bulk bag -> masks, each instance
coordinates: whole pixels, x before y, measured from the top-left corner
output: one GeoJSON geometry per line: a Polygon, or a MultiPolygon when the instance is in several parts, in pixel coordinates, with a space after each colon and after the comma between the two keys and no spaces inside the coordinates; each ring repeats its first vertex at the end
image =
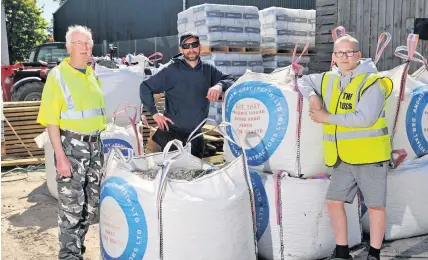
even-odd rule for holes
{"type": "Polygon", "coordinates": [[[109,157],[105,171],[105,177],[102,181],[100,214],[101,254],[103,259],[163,259],[167,260],[198,259],[256,259],[256,251],[253,195],[244,155],[218,169],[191,155],[188,149],[182,147],[178,140],[169,142],[163,153],[157,153],[127,159],[115,147],[109,157]],[[178,147],[178,151],[167,153],[172,144],[178,147]],[[157,165],[162,159],[164,166],[157,165]]]}
{"type": "MultiPolygon", "coordinates": [[[[143,72],[133,71],[133,67],[128,67],[117,69],[111,69],[96,65],[95,72],[101,83],[101,89],[104,95],[104,99],[107,119],[110,123],[116,108],[121,104],[126,102],[140,106],[141,102],[139,93],[141,84],[145,78],[145,74],[143,72]]],[[[115,122],[119,126],[125,126],[129,124],[128,119],[121,117],[115,122]]],[[[139,120],[140,116],[140,109],[136,112],[139,120]]]]}
{"type": "MultiPolygon", "coordinates": [[[[326,195],[329,183],[328,176],[324,175],[321,179],[304,179],[289,177],[285,172],[279,172],[272,175],[250,170],[256,204],[257,235],[259,252],[260,256],[268,260],[291,259],[319,259],[329,256],[333,251],[335,247],[334,233],[331,225],[326,203],[326,195]]],[[[348,220],[348,243],[350,247],[360,244],[362,239],[359,218],[358,198],[355,199],[353,204],[344,204],[348,220]]]]}
{"type": "MultiPolygon", "coordinates": [[[[237,131],[239,137],[243,138],[250,168],[265,172],[274,172],[282,169],[294,176],[306,177],[320,173],[327,173],[327,168],[324,163],[323,146],[323,131],[322,124],[314,123],[309,116],[309,102],[300,95],[294,86],[295,72],[289,67],[267,74],[248,71],[226,91],[223,106],[223,121],[230,122],[237,131]]],[[[238,147],[232,143],[225,140],[224,145],[224,156],[228,163],[240,155],[238,147]]],[[[228,132],[233,140],[237,138],[228,132]]]]}
{"type": "Polygon", "coordinates": [[[382,72],[383,75],[390,78],[393,82],[393,91],[387,100],[386,115],[388,123],[388,130],[392,139],[393,152],[399,155],[395,163],[395,168],[401,161],[423,156],[428,153],[428,113],[427,109],[428,99],[428,85],[416,80],[413,76],[407,75],[410,63],[413,57],[417,42],[417,35],[410,34],[408,38],[408,56],[402,54],[403,46],[396,49],[395,55],[399,57],[404,57],[409,58],[407,62],[389,71],[382,72]]]}
{"type": "MultiPolygon", "coordinates": [[[[425,187],[428,182],[428,157],[426,154],[424,157],[411,160],[404,162],[398,167],[388,172],[387,183],[386,216],[386,223],[385,240],[391,240],[402,239],[421,235],[428,234],[428,189],[425,187]]],[[[368,233],[370,231],[369,226],[369,215],[367,209],[363,203],[362,212],[362,223],[363,231],[368,233]]]]}
{"type": "Polygon", "coordinates": [[[415,51],[414,55],[420,57],[418,58],[414,57],[413,60],[418,62],[422,64],[422,66],[412,74],[412,78],[413,77],[417,80],[422,82],[426,84],[428,84],[428,60],[419,53],[415,51]]]}
{"type": "Polygon", "coordinates": [[[137,120],[138,110],[137,106],[133,105],[127,105],[124,110],[117,112],[118,106],[113,114],[113,118],[109,124],[107,124],[106,129],[102,132],[100,136],[103,144],[104,150],[104,157],[106,158],[112,147],[125,148],[130,148],[128,149],[122,149],[122,154],[123,152],[126,157],[129,149],[132,149],[134,155],[141,155],[144,153],[143,140],[141,133],[137,129],[137,120]],[[133,117],[128,116],[129,121],[129,125],[125,126],[118,126],[116,123],[119,115],[123,113],[127,113],[130,108],[136,109],[133,117]]]}
{"type": "Polygon", "coordinates": [[[44,132],[35,138],[34,139],[36,143],[39,148],[44,148],[45,160],[45,164],[46,180],[48,189],[51,196],[55,198],[56,199],[58,199],[58,192],[56,179],[57,173],[54,158],[54,151],[51,143],[49,137],[47,130],[44,131],[44,132]]]}

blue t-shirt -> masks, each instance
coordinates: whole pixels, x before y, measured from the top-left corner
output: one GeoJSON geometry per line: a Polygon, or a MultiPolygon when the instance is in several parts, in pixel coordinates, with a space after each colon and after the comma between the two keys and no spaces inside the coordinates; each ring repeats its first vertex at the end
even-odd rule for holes
{"type": "Polygon", "coordinates": [[[86,74],[86,68],[82,69],[74,68],[84,74],[86,74]]]}

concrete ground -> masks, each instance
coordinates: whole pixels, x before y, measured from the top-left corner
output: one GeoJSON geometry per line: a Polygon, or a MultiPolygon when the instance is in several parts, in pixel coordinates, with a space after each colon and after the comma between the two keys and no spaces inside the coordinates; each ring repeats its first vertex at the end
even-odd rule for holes
{"type": "MultiPolygon", "coordinates": [[[[45,179],[45,173],[43,169],[26,173],[26,172],[5,173],[5,169],[2,169],[1,188],[1,201],[2,205],[1,212],[1,259],[10,260],[20,260],[24,259],[39,260],[52,260],[57,259],[58,246],[57,237],[57,222],[56,218],[57,210],[57,201],[49,195],[45,179]]],[[[424,236],[390,242],[385,244],[381,254],[383,260],[422,259],[428,259],[428,235],[424,236]]],[[[88,249],[84,259],[91,260],[99,260],[99,245],[98,224],[95,224],[90,227],[85,244],[88,249]]],[[[356,260],[365,259],[367,252],[363,248],[368,245],[363,244],[353,250],[352,254],[356,260]]]]}

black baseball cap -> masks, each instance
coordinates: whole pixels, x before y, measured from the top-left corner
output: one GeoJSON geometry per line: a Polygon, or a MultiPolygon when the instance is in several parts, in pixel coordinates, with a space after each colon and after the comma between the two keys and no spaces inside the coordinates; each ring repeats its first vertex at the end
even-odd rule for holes
{"type": "Polygon", "coordinates": [[[184,33],[186,34],[182,34],[180,37],[180,46],[186,41],[189,39],[194,38],[199,42],[199,36],[195,35],[197,34],[191,33],[184,33]]]}

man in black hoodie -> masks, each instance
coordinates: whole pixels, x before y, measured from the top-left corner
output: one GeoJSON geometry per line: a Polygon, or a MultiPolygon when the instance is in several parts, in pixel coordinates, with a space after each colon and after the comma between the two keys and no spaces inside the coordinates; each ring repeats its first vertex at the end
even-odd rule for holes
{"type": "MultiPolygon", "coordinates": [[[[187,33],[180,36],[180,54],[176,55],[161,71],[144,81],[140,87],[140,97],[144,106],[151,113],[159,128],[152,137],[153,141],[159,144],[163,149],[168,142],[177,138],[185,144],[190,134],[203,120],[207,118],[209,110],[209,102],[218,101],[221,93],[225,91],[233,84],[235,80],[232,76],[224,74],[212,65],[204,62],[200,60],[200,54],[201,46],[197,35],[191,33],[187,33]],[[159,113],[155,104],[153,94],[158,94],[165,93],[165,110],[164,114],[159,113]]],[[[198,157],[202,158],[204,153],[204,141],[202,136],[192,141],[192,154],[198,157]]]]}

